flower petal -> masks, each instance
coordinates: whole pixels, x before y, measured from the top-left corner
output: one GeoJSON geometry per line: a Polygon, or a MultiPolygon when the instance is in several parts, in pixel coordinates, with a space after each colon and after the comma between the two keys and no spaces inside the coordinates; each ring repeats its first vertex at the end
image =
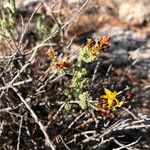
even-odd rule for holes
{"type": "Polygon", "coordinates": [[[102,95],[101,98],[108,99],[107,95],[102,95]]]}
{"type": "Polygon", "coordinates": [[[110,97],[112,92],[108,89],[106,88],[104,88],[104,90],[107,96],[110,97]]]}
{"type": "Polygon", "coordinates": [[[108,106],[113,106],[115,102],[113,101],[116,101],[112,99],[108,99],[108,106]]]}

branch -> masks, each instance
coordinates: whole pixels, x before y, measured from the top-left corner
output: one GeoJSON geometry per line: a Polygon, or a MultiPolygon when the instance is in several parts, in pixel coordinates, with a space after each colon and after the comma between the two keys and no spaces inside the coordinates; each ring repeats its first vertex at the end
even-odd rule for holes
{"type": "Polygon", "coordinates": [[[46,145],[52,149],[53,150],[55,150],[55,146],[51,140],[50,140],[48,135],[43,124],[41,122],[35,113],[30,107],[23,97],[22,97],[17,88],[13,87],[12,89],[14,90],[22,102],[23,104],[24,102],[24,104],[31,114],[31,115],[34,119],[35,121],[39,126],[45,137],[45,141],[46,145]]]}
{"type": "Polygon", "coordinates": [[[119,150],[124,149],[136,144],[137,142],[138,144],[138,142],[141,138],[140,136],[137,140],[131,143],[118,148],[112,150],[119,150]]]}
{"type": "Polygon", "coordinates": [[[18,137],[17,142],[18,140],[17,146],[17,150],[19,150],[20,140],[21,131],[23,120],[23,116],[22,116],[20,121],[19,130],[18,137]]]}

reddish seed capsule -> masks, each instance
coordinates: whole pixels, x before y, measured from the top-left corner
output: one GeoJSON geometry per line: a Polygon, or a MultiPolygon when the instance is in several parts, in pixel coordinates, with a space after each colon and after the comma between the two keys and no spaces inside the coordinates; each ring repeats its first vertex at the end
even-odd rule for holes
{"type": "Polygon", "coordinates": [[[108,116],[109,118],[111,114],[111,110],[107,109],[102,113],[103,116],[108,118],[108,116]]]}
{"type": "Polygon", "coordinates": [[[100,43],[103,43],[108,44],[110,40],[110,36],[103,36],[105,37],[100,37],[99,40],[100,43]]]}
{"type": "Polygon", "coordinates": [[[61,60],[59,61],[54,64],[54,68],[58,69],[62,69],[71,68],[71,64],[65,61],[61,60]]]}
{"type": "Polygon", "coordinates": [[[129,101],[133,98],[133,94],[129,91],[127,91],[125,95],[125,100],[129,101]]]}
{"type": "Polygon", "coordinates": [[[102,104],[106,104],[107,102],[107,100],[103,98],[101,98],[100,101],[102,104]]]}

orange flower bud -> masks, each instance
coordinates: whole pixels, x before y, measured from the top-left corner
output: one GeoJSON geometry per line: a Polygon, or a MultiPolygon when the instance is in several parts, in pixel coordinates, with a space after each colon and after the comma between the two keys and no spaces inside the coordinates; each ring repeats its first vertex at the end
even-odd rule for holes
{"type": "Polygon", "coordinates": [[[101,43],[103,43],[108,44],[110,40],[110,36],[102,36],[104,37],[100,37],[98,42],[101,43]]]}
{"type": "Polygon", "coordinates": [[[133,98],[133,94],[129,91],[127,91],[125,95],[125,100],[129,101],[133,98]]]}
{"type": "Polygon", "coordinates": [[[71,67],[71,64],[70,63],[66,61],[61,60],[55,63],[54,64],[54,68],[59,69],[66,69],[71,67]]]}
{"type": "Polygon", "coordinates": [[[92,39],[87,38],[89,39],[87,39],[87,44],[88,48],[93,48],[91,47],[95,46],[96,42],[92,39]]]}
{"type": "Polygon", "coordinates": [[[49,56],[50,59],[55,59],[57,55],[57,53],[53,48],[51,48],[49,49],[48,50],[46,54],[49,56]]]}

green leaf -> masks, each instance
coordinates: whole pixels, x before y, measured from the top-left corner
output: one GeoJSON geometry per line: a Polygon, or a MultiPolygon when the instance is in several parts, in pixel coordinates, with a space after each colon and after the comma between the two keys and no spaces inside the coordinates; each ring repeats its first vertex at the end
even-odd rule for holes
{"type": "Polygon", "coordinates": [[[66,111],[67,110],[70,110],[71,108],[71,104],[68,102],[67,102],[64,107],[66,111]]]}
{"type": "Polygon", "coordinates": [[[69,96],[69,91],[70,90],[66,89],[63,91],[65,96],[69,96]]]}
{"type": "Polygon", "coordinates": [[[94,55],[89,54],[89,51],[87,46],[85,46],[81,49],[80,54],[78,60],[79,65],[83,60],[83,62],[88,63],[93,62],[96,58],[96,56],[94,55]]]}
{"type": "Polygon", "coordinates": [[[86,109],[88,106],[88,101],[92,99],[92,98],[89,92],[88,91],[84,92],[83,93],[79,95],[79,101],[80,99],[79,104],[82,109],[86,109]]]}
{"type": "Polygon", "coordinates": [[[84,110],[87,109],[88,105],[87,101],[85,100],[80,100],[79,103],[80,107],[84,110]]]}

